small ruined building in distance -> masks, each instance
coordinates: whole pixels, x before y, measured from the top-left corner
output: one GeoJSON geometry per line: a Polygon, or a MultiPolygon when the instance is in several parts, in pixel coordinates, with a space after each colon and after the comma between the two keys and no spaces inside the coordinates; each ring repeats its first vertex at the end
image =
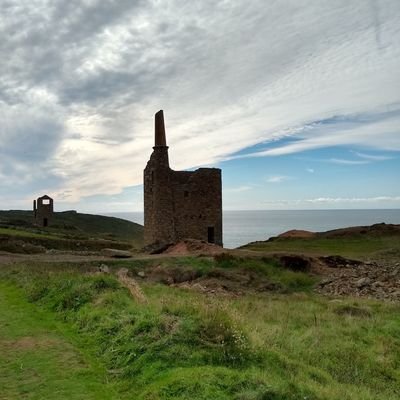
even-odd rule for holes
{"type": "Polygon", "coordinates": [[[185,171],[175,171],[170,168],[166,140],[163,111],[161,110],[155,114],[155,144],[153,151],[144,171],[144,238],[145,246],[161,247],[178,241],[187,238],[202,240],[222,246],[222,203],[221,170],[216,168],[201,168],[193,172],[185,171]]]}
{"type": "Polygon", "coordinates": [[[45,195],[33,201],[33,207],[35,224],[42,227],[47,227],[52,219],[54,211],[54,205],[53,199],[48,196],[49,195],[45,195]]]}

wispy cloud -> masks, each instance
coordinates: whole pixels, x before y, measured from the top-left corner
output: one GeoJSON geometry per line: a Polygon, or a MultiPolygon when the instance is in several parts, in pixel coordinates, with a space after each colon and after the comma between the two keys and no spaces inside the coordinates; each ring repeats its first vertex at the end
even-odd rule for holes
{"type": "Polygon", "coordinates": [[[277,176],[272,176],[268,178],[267,177],[267,182],[270,183],[279,183],[292,179],[291,177],[282,175],[275,175],[277,176]]]}
{"type": "Polygon", "coordinates": [[[400,151],[400,137],[399,133],[400,119],[400,103],[394,112],[369,113],[364,115],[348,115],[341,118],[336,118],[315,122],[305,126],[302,130],[297,132],[294,139],[283,144],[260,151],[239,156],[243,158],[251,157],[278,156],[335,146],[353,146],[390,151],[400,151]]]}
{"type": "Polygon", "coordinates": [[[305,199],[281,200],[277,200],[265,201],[265,204],[274,205],[292,205],[313,204],[333,204],[344,203],[342,204],[351,203],[373,203],[396,202],[400,202],[400,196],[378,196],[374,197],[320,197],[305,199]]]}
{"type": "Polygon", "coordinates": [[[354,151],[353,152],[354,154],[359,157],[365,159],[373,161],[383,161],[393,159],[393,157],[391,156],[384,155],[370,154],[362,153],[354,151]]]}
{"type": "Polygon", "coordinates": [[[370,162],[366,160],[354,160],[344,159],[332,158],[326,161],[336,164],[353,165],[358,165],[367,164],[370,162]]]}
{"type": "Polygon", "coordinates": [[[307,168],[306,171],[310,173],[314,173],[316,171],[312,168],[307,168]]]}
{"type": "Polygon", "coordinates": [[[254,188],[252,186],[244,185],[243,186],[228,188],[224,191],[228,192],[233,193],[245,192],[250,190],[254,188]]]}
{"type": "Polygon", "coordinates": [[[379,196],[375,197],[354,197],[344,198],[340,197],[336,198],[328,197],[323,197],[303,200],[306,202],[311,203],[361,203],[359,202],[366,203],[386,202],[389,201],[400,201],[400,196],[379,196]]]}

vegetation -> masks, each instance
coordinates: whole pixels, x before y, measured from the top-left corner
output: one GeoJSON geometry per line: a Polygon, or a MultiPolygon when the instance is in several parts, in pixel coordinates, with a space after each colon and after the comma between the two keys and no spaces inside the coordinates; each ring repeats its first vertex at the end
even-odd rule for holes
{"type": "Polygon", "coordinates": [[[276,238],[273,240],[261,242],[254,242],[242,247],[242,249],[269,252],[285,251],[303,254],[326,255],[339,255],[347,257],[364,258],[377,254],[386,252],[396,253],[398,257],[400,254],[400,235],[389,235],[387,236],[371,236],[367,237],[361,236],[332,237],[326,238],[321,237],[311,238],[276,238]]]}
{"type": "Polygon", "coordinates": [[[23,238],[52,239],[58,239],[61,237],[58,235],[54,234],[50,234],[49,232],[37,230],[35,233],[35,231],[31,231],[19,228],[9,227],[8,226],[0,228],[0,235],[11,236],[13,236],[23,238]]]}
{"type": "Polygon", "coordinates": [[[40,246],[44,249],[71,250],[97,250],[107,247],[120,248],[118,249],[140,248],[143,243],[143,227],[138,224],[118,218],[78,213],[73,211],[55,213],[50,226],[44,229],[35,226],[33,222],[33,213],[29,211],[0,211],[0,250],[25,253],[35,253],[41,250],[31,246],[40,246]]]}
{"type": "Polygon", "coordinates": [[[99,363],[85,352],[84,346],[74,345],[79,339],[77,334],[69,330],[66,324],[61,325],[54,320],[54,314],[27,302],[19,289],[4,282],[0,283],[0,399],[79,399],[83,400],[112,399],[119,399],[111,384],[105,384],[106,378],[106,372],[99,363]]]}
{"type": "MultiPolygon", "coordinates": [[[[39,265],[14,265],[1,268],[0,322],[9,321],[7,326],[0,325],[0,344],[23,335],[32,327],[30,336],[55,335],[66,355],[57,353],[58,345],[46,352],[49,370],[43,373],[43,350],[39,345],[29,352],[29,377],[22,396],[18,384],[25,372],[17,367],[7,368],[5,362],[16,357],[1,353],[0,383],[8,390],[0,395],[8,399],[52,398],[45,391],[52,387],[71,399],[101,398],[138,399],[235,399],[239,400],[272,399],[361,399],[397,399],[400,395],[400,305],[355,299],[333,300],[315,295],[309,290],[312,283],[305,274],[284,270],[267,260],[238,259],[230,256],[220,256],[215,260],[204,258],[189,258],[157,260],[163,268],[190,268],[205,276],[215,269],[230,272],[256,270],[263,276],[280,285],[286,293],[277,292],[259,293],[251,290],[242,295],[212,295],[149,281],[140,281],[146,302],[137,302],[112,274],[95,274],[94,265],[53,264],[39,265]],[[67,359],[68,373],[60,377],[56,363],[63,363],[67,359]]],[[[128,261],[110,263],[111,272],[123,265],[133,273],[149,269],[154,261],[128,261]]]]}

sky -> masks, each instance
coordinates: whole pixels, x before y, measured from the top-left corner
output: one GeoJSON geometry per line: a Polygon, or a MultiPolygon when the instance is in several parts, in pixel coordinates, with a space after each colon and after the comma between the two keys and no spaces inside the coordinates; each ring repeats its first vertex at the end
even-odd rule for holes
{"type": "Polygon", "coordinates": [[[55,199],[55,210],[75,209],[84,212],[103,213],[143,210],[143,170],[152,151],[154,115],[159,109],[164,109],[171,167],[178,170],[205,167],[221,167],[223,176],[223,205],[226,210],[265,209],[400,208],[400,0],[234,0],[150,0],[0,0],[0,209],[30,209],[33,199],[46,193],[55,199]]]}

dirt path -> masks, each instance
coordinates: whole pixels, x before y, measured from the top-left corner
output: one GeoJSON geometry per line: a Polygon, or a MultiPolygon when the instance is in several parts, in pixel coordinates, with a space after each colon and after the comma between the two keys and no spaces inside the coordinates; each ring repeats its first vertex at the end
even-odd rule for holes
{"type": "Polygon", "coordinates": [[[12,253],[0,252],[0,264],[8,264],[26,262],[35,262],[39,261],[46,262],[77,262],[104,261],[109,260],[112,258],[101,256],[92,256],[86,255],[66,254],[16,254],[12,253]]]}
{"type": "Polygon", "coordinates": [[[99,255],[85,255],[69,253],[26,254],[19,254],[3,252],[0,251],[0,264],[8,264],[30,262],[97,262],[95,261],[103,262],[119,260],[120,261],[141,260],[154,259],[169,258],[182,257],[182,255],[168,254],[159,254],[155,255],[141,254],[134,255],[130,258],[120,259],[99,255]]]}

